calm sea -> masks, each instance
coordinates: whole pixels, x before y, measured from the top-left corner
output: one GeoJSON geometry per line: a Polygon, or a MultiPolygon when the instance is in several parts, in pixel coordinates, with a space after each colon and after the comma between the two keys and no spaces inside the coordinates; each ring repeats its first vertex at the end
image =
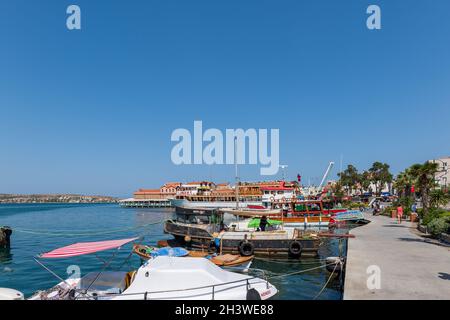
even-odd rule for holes
{"type": "MultiPolygon", "coordinates": [[[[145,244],[155,245],[158,240],[172,238],[163,233],[162,221],[172,216],[173,212],[169,209],[138,209],[122,208],[114,204],[13,204],[9,205],[0,205],[0,226],[7,225],[13,228],[11,250],[0,249],[0,287],[13,288],[22,291],[27,297],[38,290],[50,288],[60,281],[32,259],[39,254],[63,246],[82,241],[95,241],[126,238],[143,235],[145,244]]],[[[275,299],[312,299],[318,294],[329,278],[329,274],[324,268],[300,274],[270,280],[281,291],[275,299]]],[[[320,265],[325,257],[338,255],[338,240],[331,239],[325,241],[321,248],[319,257],[305,259],[300,262],[256,260],[251,267],[266,270],[269,275],[290,273],[315,267],[320,265]]],[[[78,266],[82,274],[94,271],[99,271],[103,264],[99,259],[108,259],[113,252],[107,251],[98,254],[64,259],[40,260],[63,279],[69,277],[68,271],[74,270],[78,266]]],[[[130,254],[131,243],[121,249],[108,270],[122,270],[127,271],[138,268],[141,262],[138,257],[130,254]]],[[[341,299],[342,295],[338,279],[332,279],[318,299],[341,299]]]]}

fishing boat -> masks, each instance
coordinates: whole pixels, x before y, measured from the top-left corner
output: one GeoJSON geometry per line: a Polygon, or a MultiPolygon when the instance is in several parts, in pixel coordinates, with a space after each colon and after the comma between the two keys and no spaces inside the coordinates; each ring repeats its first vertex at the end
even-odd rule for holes
{"type": "Polygon", "coordinates": [[[164,224],[164,232],[173,235],[177,241],[181,243],[188,242],[198,242],[207,245],[213,238],[215,233],[219,232],[226,227],[223,220],[223,215],[219,210],[210,208],[194,208],[176,207],[176,218],[166,220],[164,224]]]}
{"type": "MultiPolygon", "coordinates": [[[[62,281],[48,290],[36,292],[29,300],[210,300],[234,300],[257,299],[266,300],[278,293],[277,289],[267,281],[260,278],[240,274],[224,270],[207,259],[201,259],[190,257],[159,256],[149,260],[138,269],[130,272],[104,271],[106,265],[101,271],[89,273],[82,277],[75,276],[65,280],[57,277],[62,281]]],[[[40,259],[65,258],[95,253],[111,249],[118,249],[122,246],[138,238],[84,243],[78,243],[54,250],[39,256],[40,259]]]]}
{"type": "Polygon", "coordinates": [[[133,246],[133,253],[137,254],[142,260],[148,260],[160,256],[176,256],[181,257],[186,256],[200,258],[204,258],[209,260],[218,266],[223,267],[231,268],[242,271],[247,272],[251,265],[254,257],[252,256],[248,256],[244,257],[239,255],[225,254],[220,255],[216,253],[212,253],[203,251],[189,251],[183,248],[177,247],[170,247],[156,248],[137,244],[133,246]]]}
{"type": "Polygon", "coordinates": [[[216,245],[221,253],[239,254],[243,256],[248,256],[253,255],[257,256],[280,257],[285,257],[297,259],[305,257],[313,257],[318,255],[318,251],[322,241],[319,232],[314,232],[296,229],[297,228],[288,228],[283,230],[265,231],[233,231],[221,232],[215,239],[216,245]]]}
{"type": "MultiPolygon", "coordinates": [[[[265,231],[258,231],[256,226],[249,226],[251,219],[238,223],[225,223],[225,217],[230,211],[226,210],[210,209],[203,208],[199,210],[190,208],[181,208],[177,211],[177,217],[166,221],[164,225],[164,231],[174,236],[176,241],[181,245],[199,249],[214,250],[221,253],[239,254],[243,256],[259,255],[280,256],[286,256],[297,258],[317,255],[318,249],[321,243],[320,238],[315,236],[318,232],[305,229],[305,220],[302,220],[302,227],[297,228],[293,225],[285,228],[285,218],[278,215],[268,215],[269,221],[281,219],[282,228],[269,229],[265,231]],[[247,244],[242,245],[243,241],[247,244]]],[[[296,221],[288,221],[292,223],[296,221]]]]}

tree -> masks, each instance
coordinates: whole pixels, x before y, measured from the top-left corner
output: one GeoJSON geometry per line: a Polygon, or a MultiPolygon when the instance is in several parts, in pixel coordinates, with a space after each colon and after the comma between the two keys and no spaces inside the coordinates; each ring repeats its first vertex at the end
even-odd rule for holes
{"type": "Polygon", "coordinates": [[[390,166],[388,164],[379,162],[374,162],[372,166],[368,171],[370,175],[370,180],[375,186],[376,191],[375,192],[378,196],[381,192],[382,188],[386,183],[388,184],[392,183],[393,177],[393,176],[389,171],[390,166]]]}
{"type": "Polygon", "coordinates": [[[443,191],[445,190],[439,189],[435,189],[430,191],[430,206],[433,207],[438,208],[442,206],[445,206],[450,200],[449,194],[443,191]]]}
{"type": "Polygon", "coordinates": [[[395,189],[398,196],[401,197],[409,196],[411,193],[411,188],[414,184],[414,177],[411,176],[410,169],[408,168],[398,174],[393,184],[394,188],[395,189]]]}
{"type": "Polygon", "coordinates": [[[426,162],[423,164],[415,164],[409,168],[409,173],[414,179],[417,185],[418,189],[422,202],[423,211],[425,216],[429,213],[429,210],[431,205],[430,198],[430,191],[436,187],[435,175],[438,170],[438,163],[426,162]]]}
{"type": "Polygon", "coordinates": [[[357,185],[359,180],[359,176],[358,171],[355,166],[351,165],[348,165],[346,169],[340,173],[338,173],[339,179],[340,177],[340,185],[346,187],[347,191],[347,195],[350,195],[352,191],[356,186],[357,185]]]}
{"type": "Polygon", "coordinates": [[[360,188],[361,194],[365,193],[363,192],[366,191],[370,191],[370,183],[371,185],[370,177],[370,173],[367,171],[365,171],[359,175],[358,181],[360,188]]]}

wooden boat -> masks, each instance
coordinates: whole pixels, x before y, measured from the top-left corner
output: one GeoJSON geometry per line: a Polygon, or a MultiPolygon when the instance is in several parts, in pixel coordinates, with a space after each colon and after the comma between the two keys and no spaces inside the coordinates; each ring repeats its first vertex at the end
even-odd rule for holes
{"type": "Polygon", "coordinates": [[[245,256],[229,254],[211,254],[207,252],[201,251],[190,251],[189,256],[194,257],[201,257],[208,258],[212,262],[218,266],[225,267],[236,267],[244,265],[248,268],[249,266],[248,264],[254,259],[253,255],[249,256],[245,256]]]}
{"type": "Polygon", "coordinates": [[[221,252],[225,253],[238,254],[245,256],[256,255],[254,256],[286,257],[298,259],[308,256],[317,256],[319,248],[322,243],[320,233],[301,230],[293,228],[283,230],[267,231],[255,231],[245,232],[241,231],[235,232],[231,231],[225,232],[221,232],[218,237],[219,245],[221,252]]]}
{"type": "Polygon", "coordinates": [[[306,234],[304,228],[287,228],[283,230],[259,231],[248,230],[242,231],[230,229],[219,224],[203,224],[187,223],[182,221],[168,220],[164,226],[165,232],[173,235],[176,241],[182,245],[205,250],[215,250],[222,253],[238,254],[242,256],[260,255],[267,256],[287,256],[295,258],[300,258],[306,256],[316,256],[321,242],[320,238],[314,235],[317,233],[306,234]],[[215,239],[220,239],[220,244],[216,243],[215,239]]]}
{"type": "Polygon", "coordinates": [[[224,213],[231,214],[238,217],[249,218],[260,217],[265,216],[273,220],[278,220],[282,221],[285,227],[296,227],[300,228],[319,227],[327,227],[335,222],[332,215],[347,211],[344,209],[337,209],[325,208],[323,201],[319,200],[306,200],[292,199],[290,200],[276,201],[271,205],[275,208],[236,209],[221,209],[220,211],[224,213]]]}

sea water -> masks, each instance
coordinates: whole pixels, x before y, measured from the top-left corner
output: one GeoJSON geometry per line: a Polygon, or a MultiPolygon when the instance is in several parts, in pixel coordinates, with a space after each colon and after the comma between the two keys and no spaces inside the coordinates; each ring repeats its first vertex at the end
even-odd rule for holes
{"type": "MultiPolygon", "coordinates": [[[[173,216],[173,209],[151,209],[123,208],[116,204],[0,204],[0,226],[9,225],[13,230],[10,249],[0,249],[0,287],[12,288],[23,292],[26,298],[38,290],[48,289],[61,281],[41,266],[33,259],[40,254],[64,246],[79,242],[109,240],[136,237],[141,237],[143,244],[156,245],[158,240],[172,238],[163,232],[163,221],[173,216]]],[[[274,278],[269,281],[280,290],[275,299],[314,299],[329,279],[330,274],[324,267],[303,273],[274,278]]],[[[319,257],[303,259],[299,262],[295,260],[281,260],[255,259],[251,267],[264,271],[269,276],[293,273],[314,268],[324,264],[323,259],[329,256],[338,256],[338,239],[325,239],[319,251],[319,257]]],[[[60,277],[65,279],[78,273],[84,275],[89,272],[100,271],[106,261],[114,254],[115,249],[90,255],[63,259],[39,259],[43,263],[60,277]]],[[[127,244],[120,249],[107,269],[129,271],[140,267],[140,258],[131,253],[132,244],[127,244]]],[[[333,277],[318,298],[335,300],[343,298],[339,277],[333,277]]]]}

